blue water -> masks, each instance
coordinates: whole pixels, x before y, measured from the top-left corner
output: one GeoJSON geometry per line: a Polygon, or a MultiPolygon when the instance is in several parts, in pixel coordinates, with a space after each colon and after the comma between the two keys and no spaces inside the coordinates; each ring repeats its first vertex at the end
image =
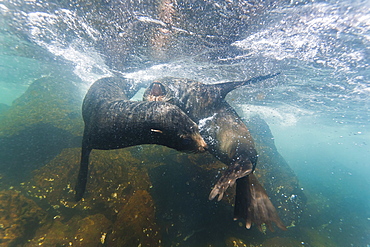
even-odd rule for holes
{"type": "Polygon", "coordinates": [[[83,1],[30,1],[6,0],[0,2],[0,102],[9,106],[26,91],[29,85],[37,79],[51,75],[57,70],[61,74],[72,73],[79,79],[77,94],[82,96],[94,81],[105,76],[117,75],[147,81],[164,76],[186,77],[208,83],[241,80],[263,74],[281,72],[280,76],[264,83],[240,89],[228,95],[228,100],[244,118],[257,113],[269,124],[277,149],[295,172],[308,198],[309,212],[320,211],[317,215],[310,215],[300,224],[307,226],[313,225],[323,238],[334,239],[337,246],[370,246],[370,31],[370,1],[256,1],[252,3],[245,1],[149,1],[145,4],[138,1],[116,1],[88,4],[83,1]],[[183,18],[177,18],[181,12],[183,18]]]}

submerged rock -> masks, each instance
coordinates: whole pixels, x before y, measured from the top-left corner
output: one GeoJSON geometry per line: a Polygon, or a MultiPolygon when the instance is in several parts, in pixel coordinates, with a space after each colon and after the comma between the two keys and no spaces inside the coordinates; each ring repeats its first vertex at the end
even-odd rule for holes
{"type": "Polygon", "coordinates": [[[299,183],[298,178],[278,151],[275,145],[273,136],[266,122],[258,116],[254,116],[245,121],[255,141],[256,148],[259,155],[255,173],[262,185],[263,185],[276,208],[279,215],[288,228],[296,226],[298,223],[305,208],[307,199],[299,183]]]}
{"type": "MultiPolygon", "coordinates": [[[[208,154],[185,154],[160,146],[148,145],[108,151],[94,150],[91,155],[89,180],[84,200],[78,203],[74,202],[74,190],[80,159],[80,136],[84,127],[80,112],[82,97],[76,94],[78,87],[64,78],[45,77],[38,80],[3,114],[0,123],[0,158],[3,178],[2,183],[21,182],[22,192],[34,198],[34,202],[25,198],[14,202],[14,208],[21,208],[23,199],[39,208],[35,217],[44,217],[45,222],[30,229],[28,222],[34,219],[28,215],[28,209],[24,211],[25,221],[20,221],[20,230],[28,234],[15,235],[10,241],[24,243],[25,239],[32,239],[29,246],[40,244],[53,246],[64,245],[99,246],[103,245],[116,246],[130,245],[153,246],[195,246],[201,244],[215,246],[220,243],[232,243],[231,239],[237,239],[242,243],[261,243],[275,235],[264,235],[253,229],[247,230],[242,222],[232,222],[232,205],[234,201],[234,188],[228,191],[221,202],[208,201],[208,195],[220,172],[226,166],[208,154]]],[[[284,223],[290,228],[298,223],[305,204],[305,197],[294,174],[277,150],[273,141],[273,137],[267,125],[262,119],[257,117],[248,119],[247,124],[254,138],[259,156],[256,175],[264,186],[284,223]]],[[[10,235],[15,234],[11,228],[6,228],[10,235]]],[[[11,208],[4,208],[4,212],[11,212],[11,208]]]]}
{"type": "Polygon", "coordinates": [[[40,167],[48,162],[58,154],[64,148],[68,147],[79,146],[83,128],[83,123],[80,111],[83,96],[78,94],[79,90],[74,79],[69,77],[55,76],[47,76],[39,79],[32,83],[24,94],[14,101],[11,107],[1,115],[0,122],[0,167],[3,173],[6,173],[9,183],[19,182],[33,170],[40,167]]]}
{"type": "Polygon", "coordinates": [[[329,237],[328,237],[327,233],[323,232],[322,229],[317,229],[310,227],[308,228],[303,228],[302,231],[304,237],[310,245],[310,246],[321,247],[334,247],[339,245],[342,243],[335,243],[334,239],[332,239],[329,237]]]}
{"type": "Polygon", "coordinates": [[[41,167],[58,155],[63,148],[73,146],[79,143],[75,136],[65,130],[46,124],[41,124],[32,125],[16,134],[6,137],[0,137],[0,167],[5,176],[4,177],[11,185],[23,181],[25,177],[29,177],[32,171],[33,170],[41,167]]]}
{"type": "Polygon", "coordinates": [[[6,104],[2,103],[0,103],[0,119],[1,119],[3,114],[7,111],[9,110],[10,106],[6,104]]]}
{"type": "MultiPolygon", "coordinates": [[[[149,246],[162,244],[166,246],[174,245],[185,246],[201,244],[213,245],[234,237],[245,243],[261,243],[274,235],[264,235],[253,229],[248,231],[241,222],[237,223],[232,221],[233,189],[229,190],[221,202],[208,201],[208,197],[212,184],[216,182],[220,170],[225,166],[209,154],[190,154],[180,153],[165,147],[154,145],[143,145],[124,149],[104,151],[95,149],[91,155],[90,171],[85,198],[79,203],[74,202],[74,190],[80,159],[80,148],[71,148],[65,149],[45,166],[34,171],[32,178],[22,184],[23,190],[47,207],[54,209],[54,215],[65,221],[77,216],[86,217],[96,214],[102,214],[113,223],[103,231],[110,246],[135,245],[149,246]]],[[[264,185],[285,224],[292,227],[298,224],[300,216],[305,205],[305,197],[294,174],[277,151],[267,125],[260,119],[254,119],[252,123],[248,123],[256,140],[256,146],[260,155],[256,174],[264,185]]]]}
{"type": "MultiPolygon", "coordinates": [[[[281,246],[288,247],[293,247],[302,246],[302,242],[299,241],[295,239],[287,237],[275,237],[273,238],[267,239],[267,240],[263,242],[261,246],[266,247],[283,247],[281,246]]],[[[315,246],[317,245],[312,245],[315,246]]]]}
{"type": "Polygon", "coordinates": [[[21,244],[34,237],[34,235],[38,227],[46,222],[47,218],[47,213],[42,209],[33,201],[27,198],[18,192],[11,190],[6,191],[0,191],[0,246],[20,246],[21,244]]]}
{"type": "Polygon", "coordinates": [[[93,247],[104,246],[106,235],[111,223],[103,214],[96,214],[83,218],[76,216],[66,222],[61,221],[57,216],[54,221],[53,221],[38,230],[36,236],[26,244],[24,245],[25,247],[40,246],[40,245],[47,246],[86,246],[93,247]]]}
{"type": "Polygon", "coordinates": [[[137,190],[119,212],[111,233],[108,237],[107,246],[160,246],[161,244],[161,236],[159,227],[156,223],[155,212],[155,204],[150,194],[145,190],[137,190]]]}
{"type": "Polygon", "coordinates": [[[102,212],[109,218],[115,216],[137,190],[148,190],[151,185],[147,172],[147,168],[143,164],[144,161],[134,158],[131,154],[129,149],[123,149],[106,151],[94,150],[91,155],[90,162],[90,173],[87,185],[87,190],[84,199],[80,202],[74,202],[74,187],[77,179],[77,175],[80,161],[80,148],[65,149],[54,159],[43,167],[34,171],[33,176],[30,180],[22,184],[23,189],[31,196],[43,200],[61,213],[69,209],[73,208],[76,214],[89,214],[102,212]]]}
{"type": "Polygon", "coordinates": [[[75,135],[81,135],[83,127],[81,115],[82,94],[77,94],[80,90],[76,84],[77,79],[69,77],[46,76],[36,80],[30,85],[25,93],[13,102],[12,106],[4,113],[0,123],[0,137],[4,137],[11,136],[35,125],[40,124],[46,124],[69,132],[75,135]]]}
{"type": "MultiPolygon", "coordinates": [[[[31,179],[21,184],[23,191],[38,201],[46,208],[53,212],[54,221],[40,229],[32,242],[33,244],[67,245],[71,242],[75,246],[101,246],[103,242],[108,241],[108,246],[136,246],[140,243],[144,246],[155,246],[160,244],[160,232],[155,220],[155,204],[149,192],[151,185],[146,169],[163,164],[158,161],[151,161],[149,165],[148,159],[154,156],[150,153],[140,161],[131,154],[137,152],[137,147],[106,151],[94,150],[91,155],[91,166],[87,187],[87,192],[84,199],[76,204],[74,200],[74,190],[80,159],[80,148],[64,149],[62,153],[42,168],[35,170],[31,179]],[[95,221],[91,219],[92,215],[102,215],[104,224],[98,226],[99,231],[94,231],[94,227],[89,225],[99,224],[99,220],[95,221]],[[86,226],[82,226],[80,221],[91,222],[86,226]],[[53,239],[53,232],[58,236],[53,239]],[[110,221],[114,222],[113,226],[110,221]]],[[[170,149],[153,145],[150,149],[144,147],[145,151],[159,152],[165,155],[170,149]]]]}

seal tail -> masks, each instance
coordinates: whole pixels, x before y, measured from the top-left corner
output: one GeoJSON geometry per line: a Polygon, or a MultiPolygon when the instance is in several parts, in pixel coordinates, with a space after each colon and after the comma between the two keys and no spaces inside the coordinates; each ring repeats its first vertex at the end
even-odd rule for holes
{"type": "Polygon", "coordinates": [[[265,75],[263,76],[254,77],[248,80],[244,81],[228,82],[215,84],[211,86],[219,87],[221,91],[221,95],[223,98],[226,97],[227,94],[233,90],[239,87],[252,84],[268,79],[272,78],[280,74],[280,72],[277,72],[279,73],[265,75]]]}
{"type": "Polygon", "coordinates": [[[279,217],[265,190],[254,175],[255,174],[249,174],[251,175],[238,179],[236,182],[236,191],[234,213],[234,220],[241,218],[246,220],[246,228],[250,229],[252,223],[256,224],[259,230],[262,232],[262,224],[266,224],[270,231],[274,231],[272,223],[275,223],[281,230],[286,230],[285,226],[279,217]]]}
{"type": "Polygon", "coordinates": [[[77,182],[75,188],[76,193],[75,196],[75,201],[80,201],[82,198],[84,194],[86,188],[88,173],[89,156],[91,151],[91,149],[85,146],[87,145],[83,144],[82,146],[81,159],[80,167],[78,175],[77,182]]]}

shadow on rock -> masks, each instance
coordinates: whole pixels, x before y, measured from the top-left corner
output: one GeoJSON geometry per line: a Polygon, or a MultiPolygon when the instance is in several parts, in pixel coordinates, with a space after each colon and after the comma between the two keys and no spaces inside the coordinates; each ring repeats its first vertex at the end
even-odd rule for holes
{"type": "Polygon", "coordinates": [[[34,237],[36,230],[39,226],[45,223],[47,219],[47,213],[42,209],[33,201],[20,194],[21,193],[11,190],[6,191],[0,191],[0,246],[20,246],[21,244],[34,237]]]}
{"type": "Polygon", "coordinates": [[[17,183],[30,173],[31,171],[44,165],[56,156],[64,148],[81,146],[80,136],[82,135],[83,123],[81,113],[82,95],[78,95],[79,89],[77,85],[78,79],[72,77],[58,76],[47,76],[36,80],[29,87],[25,93],[13,102],[13,104],[4,111],[1,112],[0,123],[0,167],[9,183],[17,183]]]}
{"type": "Polygon", "coordinates": [[[23,130],[18,133],[8,137],[0,137],[0,165],[3,175],[6,175],[6,180],[10,183],[18,183],[28,176],[32,170],[42,167],[60,153],[62,149],[67,147],[80,146],[81,138],[73,135],[69,132],[65,130],[57,128],[49,124],[40,123],[23,130]]]}

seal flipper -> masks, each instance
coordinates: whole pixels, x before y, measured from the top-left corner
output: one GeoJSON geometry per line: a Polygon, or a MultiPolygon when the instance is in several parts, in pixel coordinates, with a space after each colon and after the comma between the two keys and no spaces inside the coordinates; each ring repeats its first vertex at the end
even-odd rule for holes
{"type": "Polygon", "coordinates": [[[250,204],[251,198],[249,186],[249,176],[247,176],[236,180],[236,190],[234,208],[234,220],[240,219],[244,219],[247,221],[246,224],[246,228],[250,229],[251,225],[251,224],[250,220],[248,223],[248,215],[249,215],[248,211],[250,204]]]}
{"type": "Polygon", "coordinates": [[[235,184],[235,182],[251,173],[254,169],[254,166],[250,161],[243,164],[235,163],[229,166],[227,169],[217,182],[211,192],[209,196],[209,200],[210,200],[214,199],[218,194],[218,201],[222,200],[223,195],[227,189],[235,184]]]}
{"type": "Polygon", "coordinates": [[[243,86],[256,83],[258,82],[272,78],[280,74],[280,72],[277,72],[279,73],[265,75],[263,76],[254,77],[248,80],[244,81],[229,82],[214,84],[210,86],[212,86],[219,87],[220,89],[221,95],[224,99],[228,93],[237,88],[243,86]]]}
{"type": "Polygon", "coordinates": [[[265,223],[270,231],[274,231],[272,223],[275,223],[279,228],[283,230],[287,230],[285,226],[279,217],[265,190],[262,186],[258,181],[254,174],[250,174],[249,176],[237,180],[235,203],[234,212],[234,218],[235,220],[240,218],[246,220],[246,228],[249,229],[253,223],[257,225],[258,229],[262,232],[262,228],[261,225],[265,223]]]}
{"type": "Polygon", "coordinates": [[[77,180],[77,183],[75,187],[76,194],[75,195],[75,201],[80,201],[82,198],[84,194],[86,188],[88,173],[89,156],[92,149],[88,148],[86,144],[84,144],[83,146],[82,144],[81,160],[80,167],[77,180]]]}

